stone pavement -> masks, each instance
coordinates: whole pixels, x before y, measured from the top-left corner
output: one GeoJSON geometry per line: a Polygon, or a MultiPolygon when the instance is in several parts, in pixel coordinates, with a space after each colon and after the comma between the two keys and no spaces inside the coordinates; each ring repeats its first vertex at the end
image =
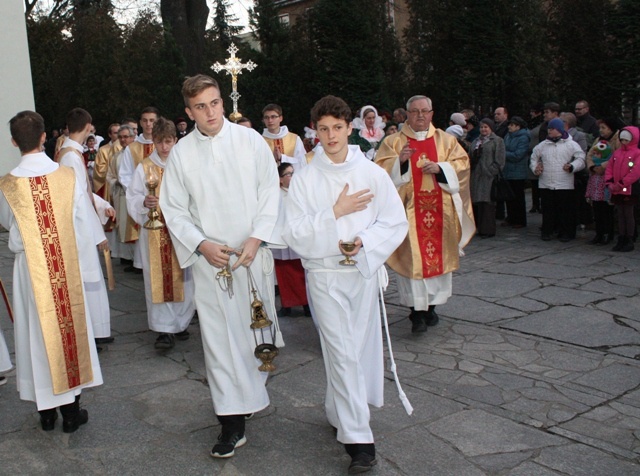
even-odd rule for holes
{"type": "MultiPolygon", "coordinates": [[[[530,215],[529,229],[516,231],[499,228],[496,238],[473,240],[454,279],[454,299],[439,308],[440,324],[421,336],[412,336],[406,310],[398,306],[393,278],[386,296],[394,351],[404,388],[416,411],[406,416],[389,376],[386,382],[386,406],[372,410],[372,425],[376,439],[379,463],[372,475],[640,475],[640,252],[618,253],[586,244],[591,232],[570,243],[542,242],[538,237],[539,215],[530,215]]],[[[219,431],[206,382],[198,324],[190,325],[191,339],[162,354],[152,349],[155,335],[147,330],[142,277],[123,273],[116,264],[117,289],[111,294],[112,326],[116,340],[100,354],[106,385],[83,392],[83,403],[90,413],[90,422],[72,435],[63,434],[59,425],[47,434],[39,428],[35,405],[18,399],[13,373],[0,392],[0,474],[219,475],[345,475],[349,459],[324,418],[325,376],[318,339],[311,319],[300,317],[282,318],[281,324],[287,345],[275,362],[278,368],[267,382],[273,404],[247,423],[248,443],[229,460],[214,460],[208,454],[219,431]]],[[[12,255],[6,247],[7,233],[0,234],[0,276],[10,289],[12,255]]],[[[2,309],[0,320],[9,344],[13,345],[11,325],[2,309]]]]}

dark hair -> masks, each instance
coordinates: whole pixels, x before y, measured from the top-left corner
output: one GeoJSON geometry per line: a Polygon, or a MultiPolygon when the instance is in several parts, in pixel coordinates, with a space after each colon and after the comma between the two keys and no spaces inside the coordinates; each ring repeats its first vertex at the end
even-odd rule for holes
{"type": "Polygon", "coordinates": [[[41,144],[42,135],[45,131],[45,126],[43,117],[36,112],[27,110],[18,113],[10,119],[9,123],[11,136],[18,146],[19,150],[23,153],[29,152],[38,148],[41,144]]]}
{"type": "Polygon", "coordinates": [[[173,122],[163,117],[159,117],[153,124],[152,133],[152,137],[154,141],[162,141],[167,138],[177,139],[177,133],[175,125],[173,122]]]}
{"type": "Polygon", "coordinates": [[[158,109],[154,107],[150,106],[148,106],[143,109],[140,115],[141,118],[143,114],[151,113],[155,114],[157,118],[160,117],[160,113],[158,109]]]}
{"type": "Polygon", "coordinates": [[[543,109],[544,110],[549,110],[553,112],[559,113],[560,111],[560,106],[558,103],[554,102],[548,102],[544,104],[543,109]]]}
{"type": "Polygon", "coordinates": [[[85,110],[81,108],[73,108],[67,115],[66,120],[69,133],[78,133],[83,131],[87,124],[92,124],[92,118],[90,114],[85,110]]]}
{"type": "Polygon", "coordinates": [[[311,110],[311,121],[317,126],[318,120],[325,116],[331,116],[338,119],[343,119],[348,123],[350,123],[352,118],[351,110],[344,100],[336,96],[328,95],[317,101],[311,110]]]}
{"type": "Polygon", "coordinates": [[[124,124],[134,123],[137,124],[138,122],[137,120],[131,117],[126,117],[122,119],[120,123],[121,125],[124,124]]]}
{"type": "Polygon", "coordinates": [[[251,120],[250,119],[244,116],[240,118],[236,121],[236,124],[246,123],[249,122],[250,124],[251,120]]]}
{"type": "Polygon", "coordinates": [[[263,108],[262,112],[263,116],[267,111],[273,111],[277,112],[280,117],[283,113],[281,106],[272,103],[267,105],[263,108]]]}
{"type": "Polygon", "coordinates": [[[279,177],[282,177],[285,172],[286,169],[290,167],[293,168],[293,165],[290,163],[285,162],[281,162],[278,166],[278,173],[279,177]]]}

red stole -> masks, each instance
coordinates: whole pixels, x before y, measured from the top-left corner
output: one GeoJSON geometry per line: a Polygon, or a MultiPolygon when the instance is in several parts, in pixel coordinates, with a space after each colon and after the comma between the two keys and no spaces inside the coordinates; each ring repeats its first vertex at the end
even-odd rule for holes
{"type": "Polygon", "coordinates": [[[412,176],[414,197],[415,227],[417,234],[422,263],[423,277],[427,278],[443,275],[443,261],[442,259],[444,216],[442,190],[432,174],[424,174],[417,164],[420,159],[428,159],[433,162],[439,162],[435,140],[431,137],[420,141],[408,137],[409,146],[415,151],[410,160],[412,176]]]}

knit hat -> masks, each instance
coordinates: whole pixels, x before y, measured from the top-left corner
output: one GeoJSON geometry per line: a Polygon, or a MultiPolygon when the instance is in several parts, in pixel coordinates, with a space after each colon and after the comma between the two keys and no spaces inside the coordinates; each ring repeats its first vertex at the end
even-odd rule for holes
{"type": "Polygon", "coordinates": [[[480,121],[481,124],[485,124],[489,126],[492,132],[496,131],[495,130],[495,125],[494,121],[488,118],[485,118],[480,121]]]}
{"type": "Polygon", "coordinates": [[[461,126],[456,124],[449,127],[445,130],[445,132],[450,134],[457,138],[458,139],[462,138],[464,132],[461,126]]]}
{"type": "Polygon", "coordinates": [[[453,113],[450,117],[450,122],[453,122],[453,124],[463,127],[466,125],[466,120],[465,116],[461,113],[453,113]]]}
{"type": "Polygon", "coordinates": [[[612,150],[610,146],[607,142],[604,141],[600,141],[596,144],[595,148],[600,154],[602,159],[606,161],[607,160],[608,160],[612,153],[612,150]]]}
{"type": "Polygon", "coordinates": [[[620,129],[624,126],[623,122],[618,118],[614,116],[610,117],[607,117],[600,120],[600,122],[605,124],[614,134],[620,129]]]}
{"type": "Polygon", "coordinates": [[[633,138],[632,134],[629,130],[625,129],[623,129],[619,134],[619,139],[622,140],[626,140],[631,141],[633,138]]]}
{"type": "Polygon", "coordinates": [[[565,131],[564,127],[564,123],[560,118],[556,118],[549,121],[548,125],[548,129],[554,129],[562,133],[566,132],[565,131]]]}

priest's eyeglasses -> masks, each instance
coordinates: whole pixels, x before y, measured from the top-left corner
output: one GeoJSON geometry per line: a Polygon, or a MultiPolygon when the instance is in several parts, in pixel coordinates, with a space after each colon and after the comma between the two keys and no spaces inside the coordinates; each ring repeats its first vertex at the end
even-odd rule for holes
{"type": "Polygon", "coordinates": [[[409,112],[407,113],[415,115],[420,114],[425,116],[429,113],[433,111],[432,110],[426,109],[411,109],[407,111],[409,112]]]}
{"type": "Polygon", "coordinates": [[[262,117],[264,118],[262,119],[267,120],[274,120],[280,117],[280,115],[266,115],[262,117]]]}
{"type": "Polygon", "coordinates": [[[293,177],[291,176],[295,173],[293,172],[288,172],[283,174],[279,177],[293,177]]]}

